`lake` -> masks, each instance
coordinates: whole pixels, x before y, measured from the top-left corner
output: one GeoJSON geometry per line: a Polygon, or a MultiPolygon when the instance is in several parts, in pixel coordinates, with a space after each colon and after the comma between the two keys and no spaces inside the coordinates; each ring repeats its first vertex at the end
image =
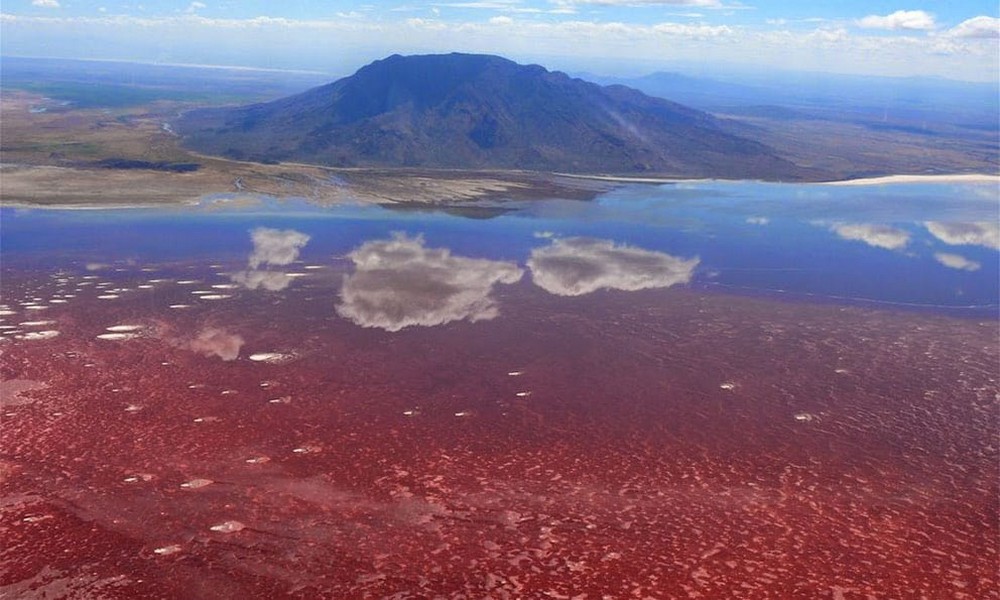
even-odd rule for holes
{"type": "Polygon", "coordinates": [[[985,597],[996,588],[998,472],[996,434],[1000,281],[1000,198],[995,184],[903,184],[860,186],[709,181],[623,187],[589,201],[494,202],[423,209],[369,206],[318,207],[302,200],[216,196],[195,207],[109,210],[0,209],[2,430],[8,549],[2,552],[20,594],[99,585],[110,596],[158,595],[332,597],[466,595],[473,597],[716,597],[742,585],[748,597],[852,597],[856,595],[985,597]]]}

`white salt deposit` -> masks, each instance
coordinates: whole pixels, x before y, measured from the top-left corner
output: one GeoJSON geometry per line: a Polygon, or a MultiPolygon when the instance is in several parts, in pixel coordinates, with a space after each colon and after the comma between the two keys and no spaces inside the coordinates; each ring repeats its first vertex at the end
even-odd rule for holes
{"type": "Polygon", "coordinates": [[[238,521],[227,521],[220,524],[209,527],[213,531],[224,533],[229,533],[238,532],[244,529],[246,526],[242,523],[238,521]]]}
{"type": "Polygon", "coordinates": [[[187,489],[197,489],[205,487],[214,483],[212,480],[201,478],[196,478],[181,484],[180,487],[187,489]]]}
{"type": "Polygon", "coordinates": [[[160,547],[153,550],[154,553],[158,555],[169,555],[181,552],[182,548],[179,544],[172,544],[171,545],[160,547]]]}
{"type": "Polygon", "coordinates": [[[115,325],[106,328],[106,331],[113,332],[129,332],[136,331],[142,329],[142,325],[115,325]]]}
{"type": "Polygon", "coordinates": [[[98,339],[112,341],[121,341],[134,339],[140,337],[139,334],[131,332],[121,332],[119,333],[108,333],[100,334],[95,337],[98,339]]]}
{"type": "Polygon", "coordinates": [[[50,339],[58,336],[60,332],[55,330],[43,330],[45,331],[30,332],[17,336],[17,339],[24,340],[41,340],[50,339]]]}
{"type": "Polygon", "coordinates": [[[290,358],[290,355],[277,352],[264,352],[262,353],[256,353],[252,354],[248,357],[250,361],[261,362],[276,363],[281,362],[290,358]]]}

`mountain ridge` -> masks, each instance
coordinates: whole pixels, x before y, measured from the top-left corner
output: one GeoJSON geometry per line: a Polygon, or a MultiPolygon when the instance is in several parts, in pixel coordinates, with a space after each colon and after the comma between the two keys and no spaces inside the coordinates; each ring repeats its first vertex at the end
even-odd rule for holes
{"type": "Polygon", "coordinates": [[[498,56],[454,53],[410,56],[393,55],[366,65],[350,76],[287,98],[248,106],[199,109],[184,114],[174,126],[188,147],[200,152],[263,162],[294,161],[341,167],[490,168],[590,174],[602,174],[779,179],[809,179],[809,171],[779,157],[774,149],[726,130],[722,121],[710,114],[620,85],[601,86],[535,65],[522,65],[498,56]]]}

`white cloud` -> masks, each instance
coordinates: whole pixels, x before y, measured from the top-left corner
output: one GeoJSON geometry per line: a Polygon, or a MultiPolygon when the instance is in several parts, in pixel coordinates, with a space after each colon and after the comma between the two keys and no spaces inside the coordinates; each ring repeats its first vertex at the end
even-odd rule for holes
{"type": "Polygon", "coordinates": [[[47,8],[60,8],[60,3],[56,0],[32,0],[31,4],[36,7],[47,8]]]}
{"type": "Polygon", "coordinates": [[[770,223],[770,219],[766,217],[752,216],[747,218],[746,219],[746,223],[750,224],[759,225],[766,225],[770,223]]]}
{"type": "Polygon", "coordinates": [[[202,2],[198,1],[192,1],[185,10],[186,13],[193,14],[199,10],[203,9],[208,6],[202,2]]]}
{"type": "Polygon", "coordinates": [[[293,230],[281,230],[261,227],[253,230],[251,234],[254,250],[248,261],[250,268],[255,269],[262,265],[288,265],[297,259],[301,249],[310,239],[309,235],[293,230]]]}
{"type": "Polygon", "coordinates": [[[981,267],[980,263],[966,258],[960,255],[948,253],[935,253],[934,256],[939,263],[947,267],[960,270],[973,271],[978,271],[981,267]]]}
{"type": "Polygon", "coordinates": [[[410,237],[397,233],[391,239],[368,241],[347,255],[355,264],[355,272],[345,278],[336,310],[342,316],[363,327],[379,328],[394,332],[412,326],[434,326],[460,320],[477,321],[494,319],[500,312],[491,294],[495,284],[514,284],[522,278],[522,271],[515,263],[455,256],[446,248],[426,248],[422,237],[410,237]]]}
{"type": "Polygon", "coordinates": [[[860,241],[874,247],[895,250],[904,248],[909,242],[910,234],[906,231],[884,225],[870,224],[838,224],[831,227],[831,230],[843,239],[860,241]]]}
{"type": "Polygon", "coordinates": [[[281,291],[289,286],[293,278],[285,273],[265,270],[251,269],[234,273],[229,276],[232,281],[252,290],[260,288],[270,291],[281,291]]]}
{"type": "MultiPolygon", "coordinates": [[[[762,28],[734,25],[665,22],[648,24],[560,18],[515,20],[511,25],[499,26],[486,20],[404,19],[375,18],[374,13],[363,18],[305,19],[258,17],[243,19],[205,17],[194,14],[148,17],[126,16],[59,17],[0,14],[3,29],[2,50],[10,54],[120,58],[114,48],[130,48],[130,60],[166,63],[267,65],[274,68],[317,69],[346,73],[382,54],[454,51],[504,54],[523,62],[540,62],[550,68],[572,71],[592,68],[595,59],[624,75],[656,70],[660,61],[726,62],[778,65],[785,69],[900,76],[931,75],[979,81],[995,81],[999,61],[994,39],[968,37],[974,30],[963,28],[960,35],[884,35],[862,31],[848,32],[833,21],[812,32],[791,26],[762,28]]],[[[499,2],[510,8],[500,9],[506,17],[533,7],[499,2]]],[[[551,4],[554,10],[576,6],[551,4]]]]}
{"type": "MultiPolygon", "coordinates": [[[[566,6],[575,5],[626,6],[688,6],[708,8],[721,8],[725,5],[719,0],[555,0],[555,4],[566,6]]],[[[738,8],[738,6],[726,6],[726,8],[738,8]]]]}
{"type": "Polygon", "coordinates": [[[260,267],[288,265],[297,259],[302,249],[310,240],[310,236],[292,229],[282,230],[261,227],[250,231],[254,248],[248,259],[248,270],[229,275],[231,280],[250,289],[262,288],[271,291],[279,291],[285,289],[291,282],[292,278],[281,272],[271,271],[260,267]]]}
{"type": "Polygon", "coordinates": [[[658,24],[652,26],[652,30],[657,33],[686,37],[699,38],[713,38],[733,34],[734,30],[730,27],[724,25],[720,26],[713,26],[702,24],[685,24],[666,22],[658,24]]]}
{"type": "Polygon", "coordinates": [[[200,331],[194,339],[182,345],[188,349],[206,356],[216,356],[225,361],[235,360],[238,356],[244,340],[241,336],[229,333],[222,329],[210,327],[200,331]]]}
{"type": "Polygon", "coordinates": [[[936,27],[934,16],[922,10],[899,10],[887,15],[869,15],[859,20],[858,25],[863,28],[891,30],[930,30],[936,27]]]}
{"type": "Polygon", "coordinates": [[[926,222],[924,225],[933,236],[948,245],[975,245],[1000,250],[1000,223],[994,222],[926,222]]]}
{"type": "Polygon", "coordinates": [[[505,16],[497,16],[489,19],[489,23],[495,25],[509,25],[513,24],[513,19],[509,17],[505,16]]]}
{"type": "Polygon", "coordinates": [[[1000,19],[987,16],[977,16],[964,21],[947,32],[947,34],[954,37],[965,38],[995,39],[1000,38],[1000,19]]]}
{"type": "Polygon", "coordinates": [[[588,238],[553,239],[551,245],[534,249],[528,262],[534,283],[550,293],[562,296],[577,296],[593,292],[600,289],[610,289],[631,291],[653,288],[660,288],[689,282],[695,268],[699,263],[699,258],[684,259],[660,252],[646,250],[625,245],[617,245],[613,241],[588,238]]]}

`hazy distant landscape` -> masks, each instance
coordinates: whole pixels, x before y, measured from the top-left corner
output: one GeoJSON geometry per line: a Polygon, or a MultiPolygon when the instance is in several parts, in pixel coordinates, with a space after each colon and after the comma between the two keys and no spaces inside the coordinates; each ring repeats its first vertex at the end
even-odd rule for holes
{"type": "MultiPolygon", "coordinates": [[[[828,180],[896,174],[991,173],[998,169],[996,99],[988,85],[919,80],[820,78],[785,73],[785,82],[718,81],[663,73],[627,80],[582,76],[615,87],[603,89],[566,76],[495,59],[508,72],[490,72],[491,85],[504,85],[507,92],[487,92],[476,66],[430,105],[406,108],[416,92],[412,81],[407,69],[455,69],[447,64],[419,66],[371,67],[334,85],[329,76],[316,73],[4,57],[3,113],[6,124],[2,145],[7,171],[5,201],[79,204],[106,193],[92,187],[108,176],[135,183],[128,189],[133,202],[164,202],[166,188],[175,200],[192,201],[207,193],[250,190],[269,194],[281,189],[330,201],[344,197],[345,186],[331,184],[329,175],[301,163],[327,167],[395,168],[402,179],[422,175],[414,169],[443,171],[431,180],[462,180],[457,185],[427,184],[440,193],[460,199],[544,194],[553,187],[573,196],[587,195],[589,186],[550,175],[560,173],[672,178],[749,178],[771,180],[828,180]],[[456,169],[492,171],[484,184],[450,172],[456,169]],[[353,90],[339,104],[323,105],[323,97],[337,89],[353,90]],[[535,79],[546,91],[532,92],[509,77],[535,79]],[[166,178],[179,164],[198,172],[185,179],[166,178]],[[37,185],[39,177],[48,185],[44,201],[24,191],[37,185]],[[345,102],[354,102],[365,115],[344,120],[345,102]],[[241,163],[192,154],[188,147],[241,163]],[[640,115],[660,111],[657,122],[640,115]],[[31,172],[42,165],[59,171],[31,172]],[[691,104],[660,103],[655,97],[691,104]],[[623,84],[648,93],[630,92],[623,84]]],[[[412,188],[386,179],[384,170],[361,183],[356,195],[383,201],[421,201],[391,190],[412,188]]],[[[337,176],[346,183],[359,179],[350,169],[337,176]]],[[[449,61],[476,62],[477,57],[452,55],[449,61]]]]}

